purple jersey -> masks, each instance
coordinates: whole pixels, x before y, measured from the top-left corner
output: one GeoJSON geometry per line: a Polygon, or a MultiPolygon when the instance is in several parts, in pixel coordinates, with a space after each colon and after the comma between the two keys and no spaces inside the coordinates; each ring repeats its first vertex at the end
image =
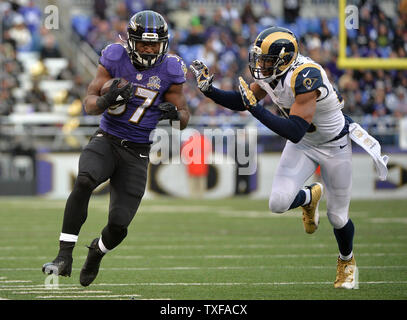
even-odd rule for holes
{"type": "Polygon", "coordinates": [[[158,106],[163,101],[164,95],[172,84],[181,84],[185,82],[186,66],[182,59],[176,55],[168,54],[163,57],[163,62],[158,65],[145,70],[137,70],[131,62],[126,50],[121,44],[110,44],[103,51],[99,62],[110,74],[112,78],[120,77],[132,82],[135,90],[135,96],[125,105],[120,106],[115,109],[108,108],[103,114],[100,124],[100,128],[108,133],[124,139],[138,143],[151,143],[149,136],[152,130],[156,128],[160,114],[158,106]]]}

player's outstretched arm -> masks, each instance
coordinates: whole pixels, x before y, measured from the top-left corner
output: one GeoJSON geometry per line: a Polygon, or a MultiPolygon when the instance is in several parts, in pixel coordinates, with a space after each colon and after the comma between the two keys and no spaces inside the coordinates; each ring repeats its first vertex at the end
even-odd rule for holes
{"type": "Polygon", "coordinates": [[[161,109],[162,113],[160,120],[167,119],[171,121],[178,120],[180,121],[180,129],[182,130],[186,128],[189,121],[190,115],[187,105],[185,97],[183,94],[183,84],[172,84],[168,90],[165,94],[164,99],[165,103],[160,104],[159,108],[161,109]]]}
{"type": "Polygon", "coordinates": [[[290,116],[287,118],[282,118],[273,114],[262,106],[258,104],[253,93],[243,79],[239,78],[240,83],[239,87],[244,103],[249,111],[262,123],[271,130],[283,137],[295,143],[298,143],[306,133],[309,127],[315,112],[316,104],[316,100],[318,96],[318,92],[317,90],[297,95],[290,111],[290,116]]]}
{"type": "MultiPolygon", "coordinates": [[[[227,91],[216,88],[212,85],[213,79],[213,75],[210,75],[208,67],[201,61],[195,59],[190,66],[190,70],[194,75],[196,79],[198,87],[203,94],[207,97],[211,99],[216,103],[226,108],[236,111],[246,111],[247,109],[243,103],[240,93],[237,91],[227,91]]],[[[265,97],[266,93],[259,87],[255,92],[257,99],[260,100],[265,97]]]]}

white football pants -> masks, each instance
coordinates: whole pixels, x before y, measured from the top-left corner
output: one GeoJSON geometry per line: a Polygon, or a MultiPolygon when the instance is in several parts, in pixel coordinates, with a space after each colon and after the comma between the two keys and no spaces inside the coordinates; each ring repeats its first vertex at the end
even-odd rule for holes
{"type": "Polygon", "coordinates": [[[351,197],[352,177],[352,151],[350,138],[346,135],[338,141],[343,148],[342,149],[338,146],[322,147],[311,147],[300,143],[296,144],[288,141],[283,151],[272,185],[271,194],[269,200],[269,207],[272,212],[277,213],[282,213],[288,210],[291,204],[300,190],[304,187],[304,183],[309,179],[319,165],[321,168],[321,175],[327,202],[327,216],[332,226],[337,229],[341,228],[348,222],[348,211],[351,197]]]}

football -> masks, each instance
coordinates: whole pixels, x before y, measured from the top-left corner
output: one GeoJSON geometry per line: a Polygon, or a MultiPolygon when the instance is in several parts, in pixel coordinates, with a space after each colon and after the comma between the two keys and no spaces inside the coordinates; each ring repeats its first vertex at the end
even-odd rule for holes
{"type": "MultiPolygon", "coordinates": [[[[114,80],[120,80],[120,82],[118,84],[118,88],[120,88],[126,85],[129,82],[125,79],[123,78],[113,78],[105,82],[100,91],[100,95],[104,95],[108,91],[114,80]]],[[[121,112],[123,110],[117,109],[119,110],[116,110],[119,106],[124,105],[122,104],[118,96],[118,99],[115,101],[119,102],[118,104],[110,106],[108,109],[111,111],[113,111],[118,112],[117,111],[121,112]]]]}
{"type": "Polygon", "coordinates": [[[118,83],[118,88],[120,88],[126,85],[129,82],[126,79],[122,78],[113,78],[105,82],[100,91],[100,95],[103,95],[108,91],[114,80],[120,80],[119,85],[118,83]]]}

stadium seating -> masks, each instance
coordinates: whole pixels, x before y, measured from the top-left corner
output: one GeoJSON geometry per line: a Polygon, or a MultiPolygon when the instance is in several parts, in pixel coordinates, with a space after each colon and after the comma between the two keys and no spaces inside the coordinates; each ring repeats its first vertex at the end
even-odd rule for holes
{"type": "MultiPolygon", "coordinates": [[[[162,12],[171,25],[170,31],[171,37],[170,50],[182,57],[187,65],[200,55],[213,55],[215,63],[210,67],[216,74],[215,80],[217,84],[230,83],[236,87],[236,73],[242,74],[245,78],[250,79],[247,64],[247,56],[237,54],[238,47],[248,48],[255,35],[269,23],[289,28],[295,33],[300,42],[300,49],[303,54],[312,54],[311,50],[317,50],[322,58],[319,62],[329,70],[329,75],[334,83],[348,83],[342,77],[345,72],[336,68],[338,44],[339,22],[337,17],[315,17],[309,14],[309,8],[297,17],[294,23],[288,23],[283,16],[272,16],[267,5],[254,12],[254,20],[246,20],[243,7],[237,7],[240,17],[229,21],[217,20],[216,15],[222,15],[222,4],[208,6],[206,16],[200,16],[198,9],[190,7],[190,16],[198,32],[191,45],[191,28],[176,28],[177,24],[171,20],[172,15],[162,12]],[[225,47],[226,43],[230,43],[227,55],[225,47]]],[[[3,82],[1,90],[6,91],[11,89],[0,110],[1,115],[41,112],[67,113],[70,105],[76,97],[69,95],[74,86],[73,79],[80,70],[72,70],[68,58],[63,56],[40,58],[41,45],[39,41],[52,31],[30,24],[29,29],[33,40],[21,47],[16,46],[16,57],[13,75],[15,83],[3,82]],[[34,83],[38,84],[38,89],[33,96],[34,83]],[[36,95],[42,99],[39,107],[36,95]]],[[[390,117],[394,115],[398,118],[407,116],[406,101],[396,101],[398,96],[395,92],[403,92],[406,97],[407,72],[403,71],[372,72],[372,76],[376,81],[366,86],[365,78],[369,76],[369,71],[355,70],[352,75],[354,83],[339,89],[346,101],[345,112],[360,118],[366,129],[376,130],[378,113],[374,110],[378,107],[372,98],[379,83],[385,83],[385,98],[381,112],[390,117]],[[359,100],[354,98],[360,96],[359,100]]],[[[133,12],[128,8],[127,16],[116,16],[117,2],[113,1],[104,14],[92,12],[92,1],[86,1],[86,10],[74,8],[70,20],[72,30],[80,40],[91,45],[98,55],[106,44],[119,40],[118,35],[126,32],[127,20],[133,12]]],[[[386,24],[388,31],[388,41],[381,42],[375,49],[370,48],[360,37],[360,30],[347,30],[348,40],[347,55],[368,56],[374,54],[385,58],[405,54],[407,48],[395,49],[396,37],[397,32],[407,33],[407,23],[396,16],[390,19],[376,10],[371,11],[367,17],[365,6],[371,6],[373,1],[367,0],[361,10],[361,19],[360,24],[368,30],[367,41],[377,42],[376,22],[386,24]]],[[[192,114],[209,119],[214,116],[224,115],[230,117],[232,113],[208,103],[203,96],[196,93],[196,88],[189,72],[186,87],[186,95],[192,114]]],[[[243,124],[247,122],[247,117],[242,113],[237,113],[233,116],[240,118],[243,124]]],[[[5,17],[5,32],[14,26],[5,17]]],[[[397,132],[397,122],[392,121],[391,129],[397,132]]],[[[169,2],[166,10],[177,10],[169,2]]],[[[1,45],[11,43],[5,36],[1,45]]],[[[195,123],[208,121],[203,118],[195,123]]],[[[267,99],[266,104],[272,103],[267,99]]]]}
{"type": "MultiPolygon", "coordinates": [[[[176,37],[172,37],[171,46],[184,60],[188,64],[197,57],[197,53],[209,42],[213,40],[213,30],[221,30],[223,39],[215,36],[214,44],[211,50],[217,57],[215,65],[212,69],[222,71],[217,73],[216,78],[220,84],[224,80],[231,81],[236,86],[236,79],[230,77],[226,70],[236,69],[236,66],[244,65],[247,61],[238,56],[231,60],[222,61],[223,47],[226,39],[241,46],[249,47],[253,36],[265,26],[259,23],[263,17],[260,12],[256,18],[258,22],[243,23],[244,12],[240,12],[241,16],[236,23],[213,20],[217,12],[217,8],[213,8],[205,18],[191,14],[195,22],[199,20],[200,36],[203,43],[192,44],[188,42],[191,29],[176,29],[176,37]],[[244,40],[239,39],[239,33],[245,36],[244,40]],[[218,29],[218,23],[222,28],[218,29]]],[[[302,44],[301,48],[303,54],[309,54],[307,44],[312,44],[312,46],[323,50],[323,61],[316,61],[327,67],[332,71],[331,75],[334,82],[338,81],[343,72],[332,67],[336,62],[338,44],[339,22],[337,17],[329,18],[310,16],[308,10],[306,16],[299,15],[294,23],[289,23],[282,17],[275,17],[271,18],[277,25],[291,29],[299,39],[302,44]],[[321,25],[326,24],[326,31],[321,25]],[[313,42],[309,42],[312,36],[313,42]]],[[[98,28],[98,24],[89,26],[93,21],[91,16],[86,18],[81,14],[72,18],[72,24],[82,38],[86,39],[100,55],[100,44],[93,43],[94,39],[83,31],[98,28]]],[[[397,18],[393,16],[395,23],[389,23],[390,18],[380,15],[380,11],[372,11],[368,21],[362,19],[361,24],[365,25],[369,32],[368,36],[375,41],[374,24],[375,19],[382,23],[386,21],[389,25],[389,38],[393,34],[397,18]]],[[[366,46],[360,46],[357,53],[363,56],[369,56],[373,54],[386,58],[395,53],[390,42],[385,46],[379,46],[374,50],[366,46]]],[[[348,108],[349,113],[354,114],[367,113],[369,101],[365,101],[365,105],[356,105],[348,108]]],[[[357,41],[358,30],[348,29],[348,39],[357,41]]],[[[113,14],[106,20],[112,25],[117,19],[113,14]]],[[[372,94],[360,86],[359,90],[363,96],[372,94]]],[[[358,82],[363,78],[365,72],[361,71],[356,74],[358,82]]],[[[365,2],[361,12],[366,7],[372,6],[373,2],[369,0],[365,2]]],[[[395,89],[399,84],[399,80],[392,76],[395,89]]],[[[353,54],[349,45],[346,53],[353,54]]],[[[386,114],[391,114],[391,110],[386,107],[386,114]]],[[[268,8],[264,7],[264,13],[269,14],[268,8]]],[[[113,30],[117,32],[125,33],[125,30],[113,30]]],[[[170,21],[171,25],[177,25],[175,21],[170,21]]],[[[405,22],[402,30],[407,31],[405,22]]],[[[342,95],[347,100],[347,92],[342,95]]],[[[193,114],[198,110],[192,108],[193,114]]],[[[218,8],[221,13],[223,8],[218,8]]]]}

